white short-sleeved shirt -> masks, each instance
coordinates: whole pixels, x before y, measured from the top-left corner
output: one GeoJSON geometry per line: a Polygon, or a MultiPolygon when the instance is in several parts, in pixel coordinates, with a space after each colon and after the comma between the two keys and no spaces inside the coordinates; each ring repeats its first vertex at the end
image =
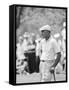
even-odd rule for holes
{"type": "Polygon", "coordinates": [[[25,38],[22,44],[22,49],[23,51],[27,51],[28,50],[27,46],[28,48],[28,42],[25,38]]]}
{"type": "Polygon", "coordinates": [[[38,47],[38,52],[40,53],[41,52],[40,58],[41,60],[54,60],[57,52],[60,52],[60,48],[57,42],[52,36],[49,38],[49,40],[46,41],[45,39],[42,39],[40,43],[40,46],[38,47]],[[42,51],[42,52],[41,52],[42,51]]]}
{"type": "Polygon", "coordinates": [[[28,50],[35,49],[35,45],[31,44],[29,41],[25,40],[24,41],[22,45],[22,48],[24,52],[26,51],[27,53],[28,50]]]}

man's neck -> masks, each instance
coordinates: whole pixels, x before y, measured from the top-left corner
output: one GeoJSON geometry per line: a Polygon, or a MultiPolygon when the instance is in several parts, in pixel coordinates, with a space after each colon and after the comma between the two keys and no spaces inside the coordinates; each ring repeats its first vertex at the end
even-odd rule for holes
{"type": "Polygon", "coordinates": [[[46,42],[47,41],[51,38],[49,37],[50,38],[45,38],[46,42]]]}

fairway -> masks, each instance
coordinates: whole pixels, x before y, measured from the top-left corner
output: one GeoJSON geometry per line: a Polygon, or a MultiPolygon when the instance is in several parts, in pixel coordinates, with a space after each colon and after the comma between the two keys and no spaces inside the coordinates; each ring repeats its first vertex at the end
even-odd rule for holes
{"type": "MultiPolygon", "coordinates": [[[[34,74],[24,75],[17,75],[16,79],[17,81],[15,82],[20,83],[27,83],[40,82],[40,73],[32,73],[34,74]]],[[[65,81],[66,79],[66,75],[62,73],[63,74],[58,74],[54,75],[56,76],[56,81],[65,81]]],[[[53,77],[52,80],[53,82],[53,77]]]]}

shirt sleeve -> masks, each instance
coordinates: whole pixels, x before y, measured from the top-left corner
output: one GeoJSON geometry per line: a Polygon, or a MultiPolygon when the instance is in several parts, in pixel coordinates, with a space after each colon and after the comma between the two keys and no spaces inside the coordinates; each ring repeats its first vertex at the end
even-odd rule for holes
{"type": "Polygon", "coordinates": [[[61,52],[60,51],[60,47],[57,41],[54,39],[53,42],[53,46],[55,53],[61,52]]]}

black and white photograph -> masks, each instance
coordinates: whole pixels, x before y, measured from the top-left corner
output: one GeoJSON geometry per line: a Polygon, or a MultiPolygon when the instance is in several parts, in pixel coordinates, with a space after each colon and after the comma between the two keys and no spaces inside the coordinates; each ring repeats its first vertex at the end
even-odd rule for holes
{"type": "Polygon", "coordinates": [[[62,82],[66,82],[67,80],[67,57],[66,59],[67,53],[67,34],[67,8],[57,7],[35,6],[27,5],[29,6],[21,5],[22,6],[18,5],[16,7],[16,20],[15,18],[16,26],[16,60],[16,84],[20,84],[33,83],[31,84],[38,83],[62,82]]]}

